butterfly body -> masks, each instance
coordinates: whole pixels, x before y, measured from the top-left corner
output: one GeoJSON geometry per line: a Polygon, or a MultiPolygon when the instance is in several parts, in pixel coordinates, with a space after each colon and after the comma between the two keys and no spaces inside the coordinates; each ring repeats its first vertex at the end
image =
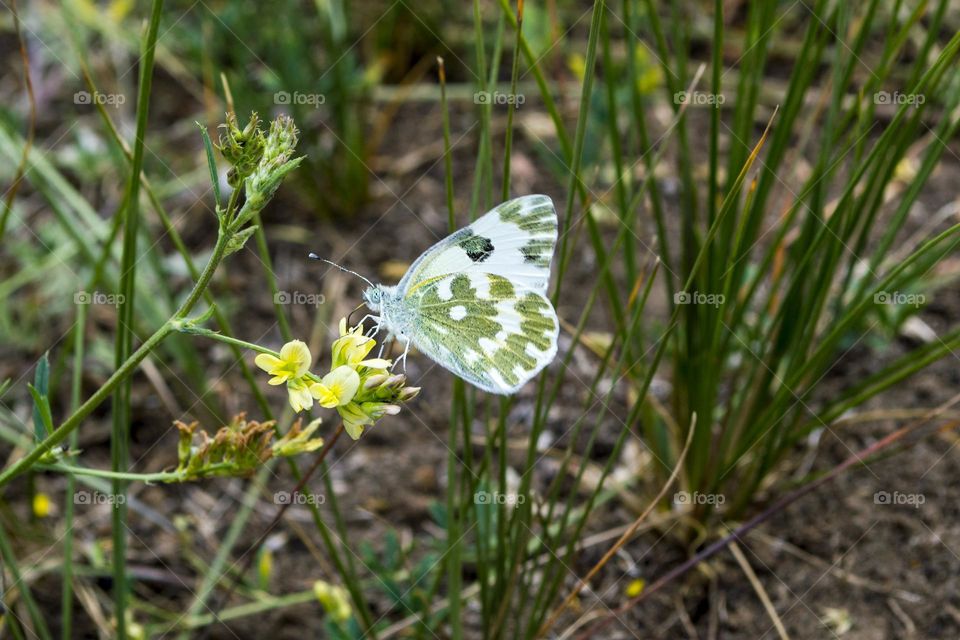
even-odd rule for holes
{"type": "Polygon", "coordinates": [[[411,344],[446,368],[483,390],[501,394],[512,394],[554,359],[559,325],[555,311],[546,295],[557,232],[557,215],[549,196],[531,195],[505,202],[468,226],[435,244],[415,261],[397,286],[374,285],[366,290],[363,300],[376,315],[378,327],[384,327],[407,349],[411,344]]]}

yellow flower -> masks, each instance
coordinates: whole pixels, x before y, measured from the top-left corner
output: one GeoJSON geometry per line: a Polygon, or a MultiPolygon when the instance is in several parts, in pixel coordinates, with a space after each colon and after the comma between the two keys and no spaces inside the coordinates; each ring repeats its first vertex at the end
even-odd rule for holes
{"type": "Polygon", "coordinates": [[[312,383],[309,389],[313,397],[317,399],[320,405],[327,408],[343,406],[350,402],[356,394],[360,384],[359,374],[351,366],[343,365],[336,368],[325,376],[321,382],[312,383]]]}
{"type": "Polygon", "coordinates": [[[296,413],[308,409],[312,408],[314,398],[312,394],[310,385],[302,379],[297,378],[290,381],[287,386],[288,390],[289,402],[296,413]]]}
{"type": "Polygon", "coordinates": [[[340,337],[332,344],[332,365],[334,369],[343,365],[348,365],[355,368],[361,366],[378,369],[384,369],[391,366],[391,361],[379,358],[365,359],[376,344],[375,339],[363,336],[361,324],[348,330],[345,317],[340,322],[339,327],[340,337]]]}
{"type": "Polygon", "coordinates": [[[299,419],[295,422],[284,436],[273,445],[273,454],[286,457],[317,450],[323,446],[324,442],[323,438],[310,438],[322,423],[321,419],[317,418],[301,429],[301,423],[299,419]]]}
{"type": "Polygon", "coordinates": [[[264,546],[259,556],[258,569],[258,578],[262,587],[266,587],[269,583],[273,568],[273,556],[272,552],[268,547],[264,546]]]}
{"type": "Polygon", "coordinates": [[[318,579],[314,584],[314,593],[326,612],[337,622],[346,622],[352,615],[352,611],[348,596],[346,589],[338,585],[334,585],[318,579]]]}
{"type": "Polygon", "coordinates": [[[353,440],[357,440],[362,434],[366,425],[372,425],[374,422],[373,418],[363,411],[360,405],[352,402],[337,409],[343,422],[344,428],[348,434],[353,440]]]}
{"type": "Polygon", "coordinates": [[[639,579],[635,579],[628,584],[625,591],[627,597],[632,598],[638,596],[644,590],[645,586],[645,580],[637,578],[639,579]]]}
{"type": "Polygon", "coordinates": [[[291,380],[300,378],[306,374],[312,361],[312,357],[308,348],[304,342],[295,340],[285,344],[281,349],[279,358],[269,354],[258,354],[254,360],[257,366],[274,376],[268,383],[272,385],[278,385],[291,380]]]}
{"type": "Polygon", "coordinates": [[[38,518],[45,518],[49,516],[51,512],[51,502],[49,496],[42,492],[38,492],[34,495],[33,502],[33,509],[34,515],[38,518]]]}

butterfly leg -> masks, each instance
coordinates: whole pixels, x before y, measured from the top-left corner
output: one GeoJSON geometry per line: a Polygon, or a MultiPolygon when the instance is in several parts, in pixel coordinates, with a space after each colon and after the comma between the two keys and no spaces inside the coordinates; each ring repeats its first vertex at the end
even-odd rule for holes
{"type": "Polygon", "coordinates": [[[396,359],[394,363],[394,368],[399,362],[403,361],[403,366],[404,374],[406,371],[406,359],[409,351],[410,345],[410,339],[406,338],[404,341],[404,350],[401,356],[396,359]]]}
{"type": "Polygon", "coordinates": [[[384,353],[385,348],[387,344],[387,343],[392,341],[392,337],[388,337],[387,339],[381,342],[380,347],[378,354],[378,358],[382,358],[384,353]]]}
{"type": "Polygon", "coordinates": [[[375,323],[373,327],[366,334],[369,338],[379,332],[381,325],[381,317],[373,314],[367,314],[360,320],[358,324],[361,325],[368,319],[372,319],[375,323]]]}

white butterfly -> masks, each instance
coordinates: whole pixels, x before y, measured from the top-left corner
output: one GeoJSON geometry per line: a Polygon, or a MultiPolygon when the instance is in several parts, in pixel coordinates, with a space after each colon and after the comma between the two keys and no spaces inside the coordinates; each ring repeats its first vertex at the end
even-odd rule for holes
{"type": "Polygon", "coordinates": [[[552,361],[556,354],[559,324],[556,313],[546,294],[557,236],[557,215],[550,197],[543,195],[528,195],[501,204],[474,222],[432,246],[416,260],[396,286],[373,285],[362,294],[366,304],[376,315],[369,315],[405,346],[404,360],[411,344],[442,366],[481,389],[498,394],[513,394],[552,361]]]}

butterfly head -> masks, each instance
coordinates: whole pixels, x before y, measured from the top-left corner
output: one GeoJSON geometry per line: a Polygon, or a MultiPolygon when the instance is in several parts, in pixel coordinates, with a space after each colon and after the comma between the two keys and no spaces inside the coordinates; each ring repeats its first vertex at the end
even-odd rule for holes
{"type": "Polygon", "coordinates": [[[386,293],[380,285],[372,285],[365,290],[363,294],[363,300],[369,309],[375,312],[379,312],[386,293]]]}

